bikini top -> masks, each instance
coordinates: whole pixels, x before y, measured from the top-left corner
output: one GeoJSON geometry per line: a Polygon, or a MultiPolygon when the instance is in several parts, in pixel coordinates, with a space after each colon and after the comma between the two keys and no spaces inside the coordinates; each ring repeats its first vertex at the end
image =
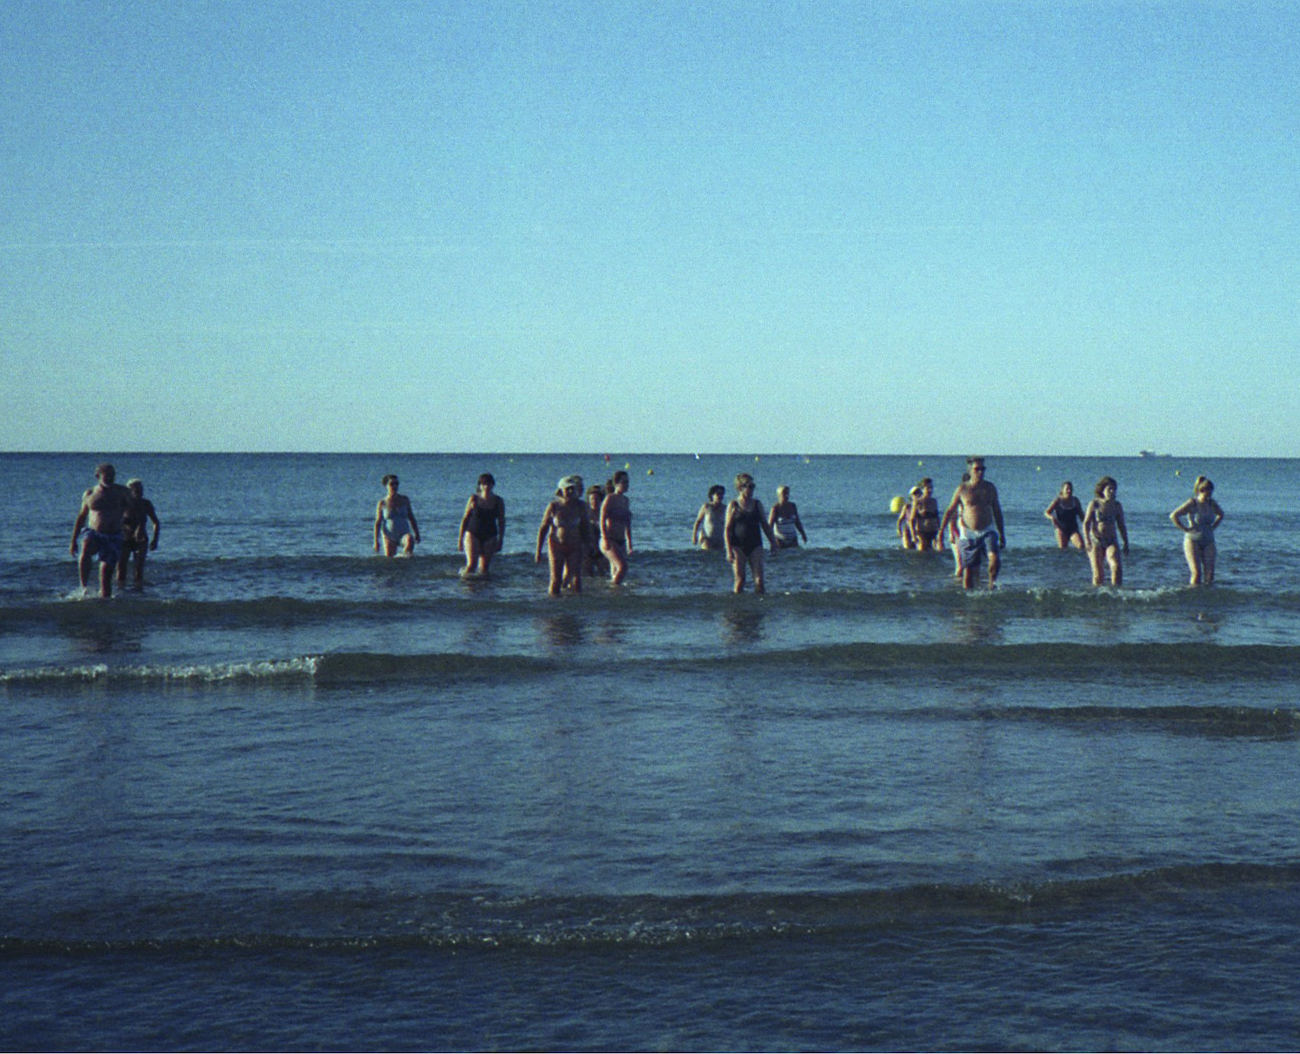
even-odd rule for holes
{"type": "Polygon", "coordinates": [[[583,519],[583,506],[575,509],[566,509],[563,503],[558,501],[551,506],[552,512],[552,519],[557,529],[577,529],[581,527],[583,519]]]}

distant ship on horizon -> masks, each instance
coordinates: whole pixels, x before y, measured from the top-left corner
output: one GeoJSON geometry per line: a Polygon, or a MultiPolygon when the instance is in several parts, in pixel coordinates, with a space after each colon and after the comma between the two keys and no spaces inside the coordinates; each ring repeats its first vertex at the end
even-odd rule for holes
{"type": "Polygon", "coordinates": [[[1143,449],[1139,451],[1139,457],[1144,458],[1169,458],[1173,455],[1165,453],[1158,453],[1152,450],[1143,449]]]}

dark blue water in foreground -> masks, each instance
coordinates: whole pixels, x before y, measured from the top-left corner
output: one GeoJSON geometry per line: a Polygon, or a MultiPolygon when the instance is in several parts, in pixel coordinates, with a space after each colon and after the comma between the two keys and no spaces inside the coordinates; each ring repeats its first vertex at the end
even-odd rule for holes
{"type": "Polygon", "coordinates": [[[120,475],[142,477],[165,525],[145,586],[106,602],[80,598],[66,540],[97,455],[0,456],[0,529],[29,541],[0,559],[0,1040],[4,1049],[1294,1049],[1300,1045],[1300,584],[1300,551],[1288,546],[1277,496],[1296,492],[1300,461],[991,460],[1011,544],[999,589],[962,593],[946,556],[899,552],[888,500],[928,473],[945,499],[963,468],[959,459],[602,457],[118,456],[120,475]],[[551,600],[531,549],[555,477],[575,470],[597,481],[628,463],[636,542],[629,584],[551,600]],[[766,505],[779,482],[792,486],[811,545],[770,557],[768,595],[733,597],[721,559],[689,550],[690,525],[708,485],[751,470],[766,505]],[[1057,552],[1042,512],[1065,477],[1085,496],[1103,472],[1118,477],[1133,542],[1123,590],[1093,589],[1083,556],[1057,552]],[[454,530],[478,472],[488,469],[508,504],[507,545],[489,581],[460,580],[454,530]],[[1205,471],[1226,510],[1216,587],[1190,591],[1170,512],[1205,471]],[[370,526],[385,471],[400,472],[426,537],[412,561],[370,556],[370,526]],[[67,520],[48,538],[27,523],[33,493],[68,493],[67,520]]]}

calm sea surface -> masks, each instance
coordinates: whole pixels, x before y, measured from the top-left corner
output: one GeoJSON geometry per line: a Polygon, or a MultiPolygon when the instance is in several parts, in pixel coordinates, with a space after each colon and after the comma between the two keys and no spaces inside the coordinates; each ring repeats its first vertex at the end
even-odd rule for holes
{"type": "Polygon", "coordinates": [[[990,458],[1010,541],[998,589],[960,590],[948,555],[901,552],[888,503],[928,474],[943,505],[963,470],[962,458],[594,455],[112,455],[121,480],[140,476],[164,526],[144,585],[105,601],[81,597],[67,540],[99,454],[9,455],[0,467],[0,789],[0,1046],[6,1049],[1297,1049],[1300,1037],[1300,555],[1281,497],[1300,492],[1300,461],[990,458]],[[562,474],[598,482],[628,465],[635,545],[627,584],[588,581],[583,596],[546,597],[547,571],[532,558],[540,514],[562,474]],[[690,549],[691,524],[709,486],[751,471],[765,507],[789,484],[810,545],[768,557],[768,595],[734,597],[722,558],[690,549]],[[1043,511],[1067,477],[1085,502],[1105,473],[1117,477],[1132,544],[1122,589],[1092,588],[1086,556],[1057,550],[1043,511]],[[455,528],[480,471],[492,471],[509,515],[505,547],[487,581],[460,579],[455,528]],[[1166,519],[1204,472],[1225,509],[1215,587],[1189,590],[1179,534],[1166,519]],[[370,551],[374,510],[383,473],[399,473],[425,536],[413,559],[384,560],[370,551]]]}

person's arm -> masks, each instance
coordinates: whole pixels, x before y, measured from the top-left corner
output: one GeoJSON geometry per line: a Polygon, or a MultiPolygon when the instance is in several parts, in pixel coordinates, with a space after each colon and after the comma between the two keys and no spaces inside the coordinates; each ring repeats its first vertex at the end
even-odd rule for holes
{"type": "Polygon", "coordinates": [[[374,538],[373,545],[374,551],[378,552],[380,547],[379,543],[381,522],[383,518],[384,500],[382,499],[377,503],[374,527],[374,538]]]}
{"type": "Polygon", "coordinates": [[[700,541],[699,534],[701,526],[707,510],[707,504],[701,506],[693,526],[692,533],[692,545],[697,546],[700,541]]]}
{"type": "Polygon", "coordinates": [[[796,527],[803,541],[807,544],[807,535],[798,513],[797,507],[792,504],[793,516],[796,527]]]}
{"type": "Polygon", "coordinates": [[[1007,545],[1003,514],[1000,503],[996,490],[994,488],[991,504],[995,522],[999,536],[1000,544],[1000,548],[1005,549],[1007,545]]]}
{"type": "Polygon", "coordinates": [[[1123,543],[1123,550],[1126,554],[1129,549],[1129,543],[1122,505],[1117,500],[1116,505],[1116,526],[1123,543]]]}
{"type": "Polygon", "coordinates": [[[506,508],[504,500],[498,497],[498,551],[504,548],[504,541],[506,526],[506,508]]]}
{"type": "Polygon", "coordinates": [[[540,563],[541,560],[542,550],[552,526],[552,520],[553,502],[546,507],[538,532],[535,556],[535,563],[540,563]]]}
{"type": "Polygon", "coordinates": [[[1224,513],[1222,509],[1214,499],[1211,499],[1211,504],[1216,514],[1216,518],[1211,526],[1212,530],[1218,527],[1224,518],[1224,513]]]}
{"type": "Polygon", "coordinates": [[[146,517],[154,524],[153,537],[150,546],[151,551],[156,551],[158,544],[160,532],[160,523],[152,502],[147,501],[143,504],[146,517]]]}
{"type": "Polygon", "coordinates": [[[763,516],[761,510],[761,503],[755,498],[755,503],[758,508],[759,514],[759,523],[768,540],[770,549],[775,552],[777,548],[777,541],[768,517],[763,516]]]}
{"type": "Polygon", "coordinates": [[[471,496],[468,501],[458,529],[457,551],[464,551],[464,538],[467,528],[468,521],[474,507],[474,497],[471,496]]]}
{"type": "Polygon", "coordinates": [[[730,563],[734,558],[734,550],[732,540],[732,527],[737,508],[735,500],[732,500],[728,505],[724,523],[724,545],[725,557],[730,563]]]}
{"type": "Polygon", "coordinates": [[[406,497],[405,502],[405,509],[412,528],[412,537],[413,543],[419,543],[421,539],[419,529],[410,499],[406,497]]]}
{"type": "Polygon", "coordinates": [[[80,510],[74,522],[70,547],[70,555],[76,555],[79,536],[87,521],[89,514],[88,496],[89,492],[87,492],[87,496],[83,496],[83,502],[80,510]]]}
{"type": "Polygon", "coordinates": [[[599,543],[602,548],[607,547],[608,533],[608,512],[611,502],[616,495],[610,494],[603,500],[599,517],[598,532],[599,543]]]}
{"type": "Polygon", "coordinates": [[[945,511],[940,526],[940,533],[941,537],[945,535],[949,527],[955,520],[961,500],[961,490],[959,487],[954,493],[951,503],[945,511]]]}
{"type": "Polygon", "coordinates": [[[1049,521],[1055,522],[1054,514],[1058,507],[1061,503],[1061,499],[1058,495],[1045,510],[1044,515],[1049,521]]]}
{"type": "Polygon", "coordinates": [[[1184,524],[1182,520],[1182,516],[1186,515],[1195,504],[1195,499],[1189,499],[1173,511],[1170,515],[1171,522],[1181,530],[1188,533],[1191,529],[1189,524],[1184,524]]]}
{"type": "Polygon", "coordinates": [[[1082,531],[1086,547],[1090,550],[1094,547],[1093,532],[1096,519],[1096,507],[1098,503],[1098,499],[1093,499],[1087,506],[1082,524],[1082,531]]]}

